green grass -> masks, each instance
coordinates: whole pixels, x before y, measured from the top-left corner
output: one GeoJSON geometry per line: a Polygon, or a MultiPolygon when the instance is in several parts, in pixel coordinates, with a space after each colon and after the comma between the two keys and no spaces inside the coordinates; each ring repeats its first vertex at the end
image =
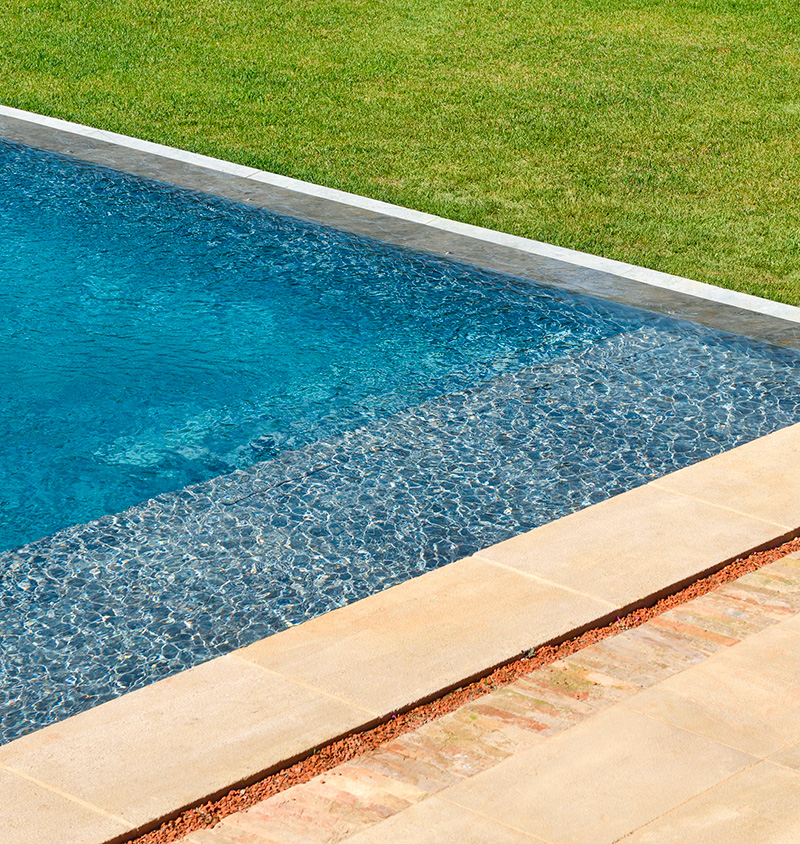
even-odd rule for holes
{"type": "Polygon", "coordinates": [[[0,102],[166,143],[474,223],[687,276],[800,305],[800,11],[795,0],[249,0],[20,0],[3,4],[0,20],[0,102]]]}

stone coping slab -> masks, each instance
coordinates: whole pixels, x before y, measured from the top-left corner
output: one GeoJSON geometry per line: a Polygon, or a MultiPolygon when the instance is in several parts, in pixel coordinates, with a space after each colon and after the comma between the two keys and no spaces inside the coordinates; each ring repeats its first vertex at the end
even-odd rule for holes
{"type": "MultiPolygon", "coordinates": [[[[495,546],[484,551],[14,741],[0,749],[0,828],[8,844],[74,841],[85,844],[122,841],[182,809],[284,765],[323,744],[480,675],[530,649],[573,635],[664,593],[743,554],[793,535],[800,526],[800,425],[796,425],[495,546]]],[[[0,107],[0,137],[236,200],[572,290],[684,318],[765,341],[800,349],[800,309],[454,222],[169,148],[0,107]]]]}
{"type": "Polygon", "coordinates": [[[228,815],[220,805],[206,807],[217,822],[188,833],[179,844],[312,844],[427,841],[484,844],[491,841],[614,841],[793,842],[800,838],[800,776],[797,753],[800,736],[800,689],[797,682],[800,653],[800,560],[795,552],[632,627],[618,625],[615,633],[484,692],[458,707],[297,784],[228,815]],[[746,759],[755,765],[727,779],[726,760],[746,759]],[[616,724],[596,716],[617,713],[616,724]],[[520,840],[509,826],[521,825],[520,840]],[[557,753],[547,750],[558,739],[557,753]]]}

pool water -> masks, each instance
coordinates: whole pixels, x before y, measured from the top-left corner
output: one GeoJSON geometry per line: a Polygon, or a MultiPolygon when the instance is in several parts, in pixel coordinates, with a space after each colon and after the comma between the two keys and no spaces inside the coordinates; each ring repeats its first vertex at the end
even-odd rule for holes
{"type": "Polygon", "coordinates": [[[368,418],[518,366],[581,349],[632,325],[631,318],[541,290],[531,296],[532,286],[361,240],[334,231],[74,162],[31,149],[0,142],[0,461],[5,468],[0,501],[0,548],[14,547],[72,524],[119,511],[148,497],[222,474],[368,418]]]}
{"type": "Polygon", "coordinates": [[[0,742],[19,735],[403,580],[800,419],[797,354],[714,331],[405,250],[224,200],[167,186],[0,141],[0,472],[0,613],[0,742]]]}

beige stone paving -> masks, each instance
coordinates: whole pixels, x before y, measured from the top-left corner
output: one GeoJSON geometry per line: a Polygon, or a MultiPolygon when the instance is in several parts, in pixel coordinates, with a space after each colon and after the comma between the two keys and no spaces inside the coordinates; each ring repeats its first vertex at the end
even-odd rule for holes
{"type": "Polygon", "coordinates": [[[796,844],[800,836],[800,558],[793,555],[648,622],[534,672],[377,749],[184,839],[184,844],[360,844],[398,842],[504,842],[543,841],[549,844],[601,844],[621,840],[642,844],[676,842],[796,844]]]}
{"type": "Polygon", "coordinates": [[[101,840],[109,840],[126,831],[127,824],[120,820],[97,812],[93,807],[82,805],[69,797],[41,787],[34,781],[22,778],[0,768],[0,792],[11,810],[0,827],[0,842],[35,842],[30,833],[32,828],[40,831],[37,835],[68,844],[80,844],[88,829],[101,840]]]}
{"type": "Polygon", "coordinates": [[[547,641],[611,613],[617,605],[472,557],[466,558],[269,637],[236,652],[236,658],[249,661],[293,680],[307,684],[374,712],[387,714],[417,702],[435,689],[442,689],[476,673],[475,655],[480,651],[483,668],[502,662],[508,653],[523,653],[533,641],[547,641]]]}
{"type": "Polygon", "coordinates": [[[718,655],[700,670],[683,672],[667,679],[626,702],[627,707],[640,713],[725,744],[762,758],[779,751],[800,736],[800,630],[792,630],[781,624],[746,640],[736,647],[718,655]]]}
{"type": "Polygon", "coordinates": [[[766,761],[753,766],[640,829],[624,840],[628,844],[675,844],[679,842],[702,842],[706,844],[796,844],[800,839],[800,774],[766,761]]]}
{"type": "MultiPolygon", "coordinates": [[[[32,779],[50,791],[68,795],[100,813],[113,815],[134,826],[160,816],[200,791],[207,794],[227,787],[249,768],[252,774],[259,774],[259,747],[266,743],[287,760],[326,737],[332,722],[341,733],[363,722],[364,713],[228,656],[215,660],[112,701],[60,723],[57,737],[74,730],[92,751],[64,754],[62,743],[46,730],[37,731],[3,747],[0,768],[32,779]],[[118,759],[133,745],[140,754],[124,756],[125,776],[119,776],[118,759]],[[305,716],[292,725],[284,716],[287,709],[305,716]]],[[[37,844],[48,840],[42,831],[35,837],[0,837],[2,844],[22,842],[37,844]]]]}
{"type": "Polygon", "coordinates": [[[661,488],[653,482],[482,550],[477,556],[551,581],[624,607],[670,587],[696,578],[710,566],[707,561],[732,559],[790,529],[785,523],[760,519],[661,488]]]}
{"type": "Polygon", "coordinates": [[[719,455],[668,475],[652,483],[654,487],[671,491],[759,518],[792,526],[800,524],[800,474],[795,470],[800,456],[800,443],[789,427],[750,443],[746,449],[735,449],[723,455],[719,455]],[[724,462],[724,480],[721,484],[719,469],[724,462]],[[776,453],[781,459],[775,460],[776,453]]]}
{"type": "Polygon", "coordinates": [[[753,757],[713,741],[621,707],[612,707],[527,751],[514,755],[503,763],[448,790],[446,798],[464,808],[507,823],[553,844],[608,844],[753,764],[753,757]]]}

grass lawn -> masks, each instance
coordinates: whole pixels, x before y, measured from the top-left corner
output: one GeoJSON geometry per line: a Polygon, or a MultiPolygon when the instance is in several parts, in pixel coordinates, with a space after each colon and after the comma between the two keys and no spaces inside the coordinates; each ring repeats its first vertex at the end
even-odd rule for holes
{"type": "Polygon", "coordinates": [[[0,18],[0,102],[197,151],[466,221],[671,272],[800,305],[800,7],[795,0],[274,0],[19,0],[5,4],[0,18]]]}

